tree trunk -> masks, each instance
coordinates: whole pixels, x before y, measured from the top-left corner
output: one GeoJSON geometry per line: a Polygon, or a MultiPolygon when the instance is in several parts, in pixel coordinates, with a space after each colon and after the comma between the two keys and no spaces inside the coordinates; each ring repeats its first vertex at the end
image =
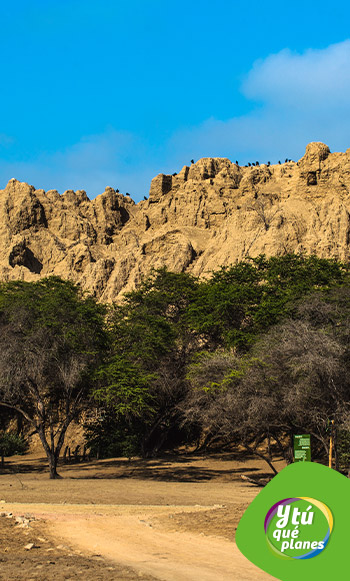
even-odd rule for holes
{"type": "Polygon", "coordinates": [[[286,448],[285,450],[279,438],[274,434],[272,434],[273,439],[274,439],[277,444],[282,456],[288,465],[292,463],[293,463],[293,456],[291,453],[291,448],[289,443],[287,450],[286,448]]]}
{"type": "Polygon", "coordinates": [[[75,463],[78,463],[79,461],[79,455],[80,445],[77,445],[74,452],[74,459],[75,463]]]}
{"type": "Polygon", "coordinates": [[[163,433],[157,442],[152,449],[150,453],[150,455],[152,458],[157,456],[158,453],[165,441],[167,437],[168,433],[168,431],[164,432],[166,433],[163,433]]]}
{"type": "Polygon", "coordinates": [[[57,472],[57,468],[60,452],[63,445],[66,431],[71,420],[71,418],[67,418],[62,428],[61,429],[57,444],[55,445],[53,437],[52,440],[52,446],[50,447],[47,441],[44,428],[42,424],[36,427],[36,430],[39,435],[41,441],[49,462],[50,479],[62,478],[57,472]]]}
{"type": "MultiPolygon", "coordinates": [[[[60,428],[59,435],[56,445],[53,430],[53,424],[51,420],[50,425],[51,448],[46,437],[44,420],[42,415],[38,420],[29,416],[25,411],[18,407],[0,401],[0,405],[14,410],[23,415],[24,418],[33,426],[34,430],[38,434],[48,459],[50,474],[50,479],[62,478],[57,472],[57,466],[60,452],[64,443],[66,432],[74,416],[69,410],[69,404],[67,407],[67,415],[60,428]]],[[[69,451],[69,458],[70,456],[70,449],[69,451]]]]}
{"type": "Polygon", "coordinates": [[[50,479],[57,479],[62,478],[57,472],[57,467],[58,459],[55,453],[51,453],[48,455],[49,465],[50,475],[50,479]]]}
{"type": "Polygon", "coordinates": [[[278,473],[278,472],[271,461],[263,454],[254,449],[250,446],[244,442],[242,442],[243,446],[252,454],[257,456],[264,460],[269,466],[275,475],[279,474],[278,473]]]}

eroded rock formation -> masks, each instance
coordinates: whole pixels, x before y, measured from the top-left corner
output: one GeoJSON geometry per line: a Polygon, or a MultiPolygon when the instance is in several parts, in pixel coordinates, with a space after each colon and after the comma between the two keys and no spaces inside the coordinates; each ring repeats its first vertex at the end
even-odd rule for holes
{"type": "Polygon", "coordinates": [[[187,271],[203,276],[222,265],[228,265],[244,258],[264,253],[269,256],[293,252],[314,253],[321,257],[335,257],[348,262],[350,254],[350,149],[343,153],[331,153],[323,143],[312,143],[307,146],[305,155],[296,163],[241,167],[224,158],[204,158],[172,176],[160,174],[152,180],[149,199],[138,203],[110,188],[93,200],[89,199],[84,191],[67,191],[60,196],[56,190],[44,191],[12,179],[0,194],[0,280],[24,279],[28,281],[53,274],[79,282],[103,301],[119,300],[125,291],[133,288],[150,270],[165,265],[173,271],[187,271]]]}

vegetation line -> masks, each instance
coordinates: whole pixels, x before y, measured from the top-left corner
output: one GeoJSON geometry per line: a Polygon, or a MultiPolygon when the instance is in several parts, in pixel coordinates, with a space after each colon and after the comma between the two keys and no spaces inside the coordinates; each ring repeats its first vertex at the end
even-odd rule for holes
{"type": "MultiPolygon", "coordinates": [[[[73,421],[84,416],[86,445],[91,455],[102,457],[120,455],[149,457],[181,445],[196,449],[238,446],[264,459],[274,473],[274,460],[282,455],[288,463],[292,460],[291,437],[295,432],[312,434],[313,458],[325,462],[328,454],[330,421],[334,420],[337,430],[336,467],[344,471],[348,469],[350,433],[350,282],[348,266],[336,261],[290,254],[282,257],[248,259],[230,267],[218,269],[206,282],[186,273],[175,273],[162,269],[155,271],[134,291],[127,294],[122,305],[100,305],[71,282],[52,277],[31,283],[19,281],[0,284],[0,450],[3,458],[24,443],[20,436],[28,423],[38,435],[48,460],[51,479],[59,477],[57,468],[68,428],[73,421]],[[18,435],[10,435],[9,427],[17,417],[18,435]]],[[[65,449],[65,460],[78,456],[65,449]]]]}

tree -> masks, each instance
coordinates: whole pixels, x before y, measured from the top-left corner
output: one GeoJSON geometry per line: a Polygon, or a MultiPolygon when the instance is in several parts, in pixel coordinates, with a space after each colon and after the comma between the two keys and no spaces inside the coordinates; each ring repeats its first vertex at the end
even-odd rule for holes
{"type": "Polygon", "coordinates": [[[214,353],[204,353],[198,362],[191,367],[188,375],[192,388],[181,407],[185,424],[196,425],[202,432],[205,437],[203,443],[206,447],[218,441],[221,445],[233,444],[241,445],[250,453],[257,455],[267,462],[275,474],[276,470],[269,453],[265,454],[259,449],[259,445],[266,439],[267,431],[271,417],[275,417],[276,406],[269,394],[259,386],[252,390],[251,385],[244,381],[250,361],[233,353],[219,351],[214,353]]]}
{"type": "Polygon", "coordinates": [[[54,276],[34,283],[20,282],[12,282],[0,285],[0,405],[15,410],[25,418],[38,434],[49,462],[50,478],[58,478],[57,466],[67,429],[73,419],[77,418],[85,405],[90,385],[89,373],[99,359],[101,353],[106,346],[106,337],[104,329],[104,307],[97,305],[93,298],[82,295],[78,287],[72,283],[54,276]]]}
{"type": "Polygon", "coordinates": [[[271,328],[269,332],[261,336],[249,353],[244,355],[221,351],[203,355],[191,367],[188,375],[192,389],[182,408],[186,422],[196,422],[210,438],[219,437],[223,441],[240,443],[248,450],[264,458],[275,472],[269,446],[267,454],[257,447],[264,441],[273,441],[288,462],[292,461],[293,434],[306,432],[312,435],[316,451],[327,457],[329,450],[329,422],[333,419],[343,435],[349,431],[350,421],[349,342],[350,334],[350,293],[348,288],[338,288],[326,293],[320,293],[292,307],[294,319],[290,318],[271,328]]]}
{"type": "MultiPolygon", "coordinates": [[[[346,268],[337,262],[310,257],[289,255],[270,259],[263,256],[241,262],[234,266],[214,272],[209,280],[200,281],[186,273],[173,273],[163,269],[154,272],[142,282],[137,290],[127,294],[123,305],[113,305],[109,312],[108,321],[111,338],[111,348],[103,368],[98,375],[99,381],[95,393],[99,404],[112,408],[121,421],[127,415],[129,423],[142,432],[142,448],[144,454],[155,454],[160,447],[175,441],[182,433],[180,408],[189,388],[186,378],[187,368],[193,356],[200,350],[210,352],[220,348],[233,349],[240,353],[248,352],[261,335],[283,318],[290,315],[297,300],[316,288],[327,288],[334,284],[343,284],[347,274],[346,268]]],[[[247,435],[246,446],[250,442],[247,435]]]]}
{"type": "Polygon", "coordinates": [[[177,405],[182,398],[186,389],[185,375],[187,363],[191,354],[197,346],[197,335],[189,327],[186,321],[187,308],[196,290],[198,284],[196,278],[184,273],[175,274],[162,269],[151,274],[140,286],[137,290],[127,294],[123,305],[113,305],[109,312],[108,323],[111,336],[111,350],[98,374],[98,385],[95,389],[95,398],[110,411],[111,407],[123,425],[125,417],[138,432],[138,440],[141,444],[141,452],[145,455],[154,455],[179,428],[179,412],[177,405]]]}
{"type": "Polygon", "coordinates": [[[348,268],[335,260],[320,259],[314,256],[307,257],[291,254],[267,259],[264,255],[242,261],[233,266],[223,268],[213,273],[209,280],[201,282],[188,308],[187,320],[192,329],[201,335],[209,349],[224,347],[235,347],[242,351],[249,349],[258,337],[283,318],[289,316],[295,302],[316,289],[325,289],[335,285],[344,284],[348,276],[348,268]]]}
{"type": "Polygon", "coordinates": [[[344,421],[349,412],[348,400],[350,395],[348,382],[344,373],[344,347],[329,330],[314,328],[308,321],[298,320],[289,320],[273,328],[257,345],[254,353],[257,359],[250,368],[243,381],[243,387],[250,393],[257,393],[250,398],[251,419],[255,416],[260,419],[260,425],[264,426],[275,440],[287,461],[292,461],[293,434],[306,432],[311,434],[316,448],[326,456],[329,450],[329,439],[328,428],[330,418],[340,422],[344,421]],[[259,394],[268,398],[268,409],[263,416],[259,410],[259,394]]]}

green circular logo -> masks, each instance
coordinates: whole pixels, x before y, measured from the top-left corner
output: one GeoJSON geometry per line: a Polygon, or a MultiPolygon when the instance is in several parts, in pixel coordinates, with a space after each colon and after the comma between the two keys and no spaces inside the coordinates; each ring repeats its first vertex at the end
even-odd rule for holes
{"type": "Polygon", "coordinates": [[[329,508],[323,503],[315,499],[306,497],[295,497],[281,500],[272,506],[266,515],[264,525],[265,532],[268,544],[276,556],[286,559],[308,559],[319,555],[325,548],[328,543],[333,527],[333,517],[329,508]]]}

